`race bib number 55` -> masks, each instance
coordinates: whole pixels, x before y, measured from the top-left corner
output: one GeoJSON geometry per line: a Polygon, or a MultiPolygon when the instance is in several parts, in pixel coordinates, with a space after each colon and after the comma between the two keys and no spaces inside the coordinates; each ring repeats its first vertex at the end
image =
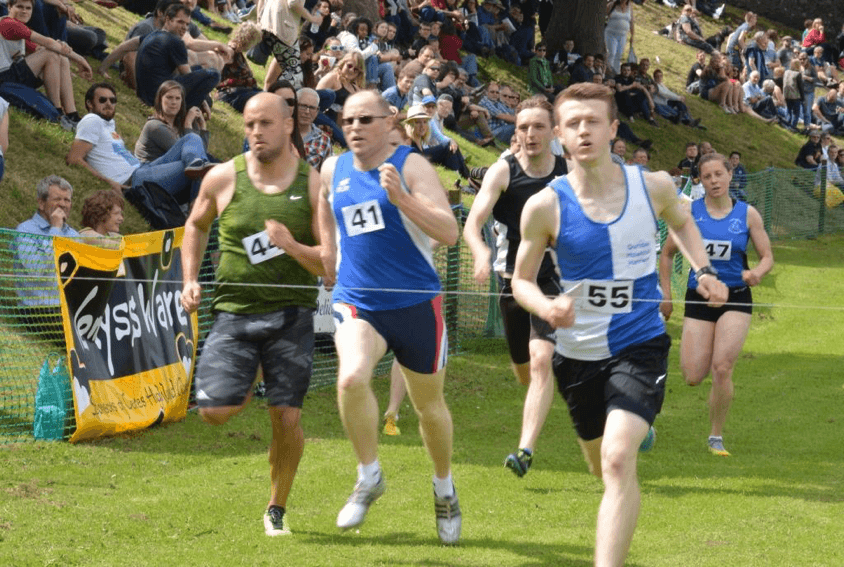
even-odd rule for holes
{"type": "Polygon", "coordinates": [[[242,238],[243,245],[250,263],[254,265],[271,259],[285,253],[285,251],[275,246],[270,240],[266,231],[264,231],[242,238]]]}
{"type": "Polygon", "coordinates": [[[375,200],[347,206],[342,208],[342,214],[347,235],[351,237],[376,231],[385,229],[384,220],[379,202],[375,200]]]}
{"type": "MultiPolygon", "coordinates": [[[[633,287],[633,280],[624,281],[602,280],[582,280],[579,292],[577,306],[582,310],[591,312],[609,314],[630,313],[632,309],[633,287]]],[[[567,290],[570,285],[563,285],[567,290]]]]}

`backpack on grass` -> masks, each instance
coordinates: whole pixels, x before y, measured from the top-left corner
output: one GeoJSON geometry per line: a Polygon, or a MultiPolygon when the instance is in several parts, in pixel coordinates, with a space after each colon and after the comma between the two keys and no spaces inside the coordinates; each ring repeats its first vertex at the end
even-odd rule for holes
{"type": "Polygon", "coordinates": [[[22,84],[11,82],[5,82],[0,85],[0,95],[13,106],[31,115],[36,118],[44,119],[53,122],[59,121],[60,113],[46,96],[36,90],[22,84]]]}

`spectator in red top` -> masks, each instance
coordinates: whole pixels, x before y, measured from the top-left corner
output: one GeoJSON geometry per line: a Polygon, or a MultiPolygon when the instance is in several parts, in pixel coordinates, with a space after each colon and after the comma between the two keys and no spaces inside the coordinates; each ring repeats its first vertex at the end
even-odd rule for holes
{"type": "Polygon", "coordinates": [[[459,36],[455,25],[450,19],[446,19],[442,24],[441,30],[439,36],[440,53],[444,60],[453,61],[466,71],[468,75],[468,79],[467,83],[471,86],[475,87],[479,85],[477,78],[478,68],[476,56],[470,52],[461,58],[459,51],[463,46],[463,41],[459,36]]]}
{"type": "Polygon", "coordinates": [[[84,78],[89,80],[93,77],[91,68],[83,57],[74,52],[67,43],[54,40],[31,30],[26,26],[32,15],[33,0],[9,0],[9,16],[0,20],[0,82],[15,82],[34,88],[44,85],[47,96],[56,108],[61,112],[60,123],[65,129],[73,130],[80,118],[75,104],[70,68],[70,59],[77,63],[79,74],[84,78]],[[45,49],[38,49],[39,45],[45,49]]]}
{"type": "Polygon", "coordinates": [[[828,42],[822,18],[815,18],[812,23],[812,29],[808,32],[803,41],[802,46],[805,53],[811,57],[816,46],[820,46],[824,48],[824,61],[836,65],[837,51],[833,45],[828,42]]]}

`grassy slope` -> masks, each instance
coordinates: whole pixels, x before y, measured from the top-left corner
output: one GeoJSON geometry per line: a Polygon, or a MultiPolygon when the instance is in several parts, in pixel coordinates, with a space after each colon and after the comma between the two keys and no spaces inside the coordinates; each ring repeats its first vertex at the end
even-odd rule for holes
{"type": "MultiPolygon", "coordinates": [[[[662,121],[662,127],[654,128],[641,121],[634,122],[633,127],[640,136],[655,139],[652,166],[657,169],[671,168],[682,157],[684,144],[688,141],[710,140],[718,150],[727,152],[736,149],[743,153],[746,166],[752,171],[770,166],[790,168],[802,141],[798,136],[758,122],[748,117],[724,115],[715,105],[702,101],[697,97],[689,97],[688,103],[694,115],[702,118],[709,131],[693,130],[662,121]]],[[[6,173],[0,189],[5,205],[0,212],[0,226],[12,227],[32,214],[34,203],[33,187],[48,172],[65,176],[76,188],[76,203],[71,219],[72,225],[79,226],[82,199],[93,191],[108,187],[84,171],[64,165],[64,157],[74,137],[55,126],[32,120],[13,109],[10,127],[10,146],[6,158],[6,173]]],[[[651,33],[675,17],[675,11],[650,2],[636,9],[637,29],[636,49],[639,56],[660,57],[659,67],[665,71],[666,83],[675,91],[682,92],[682,82],[694,56],[692,49],[651,33]]],[[[240,117],[224,104],[217,104],[214,110],[211,126],[210,153],[226,160],[240,150],[241,139],[240,117]]],[[[111,71],[111,82],[117,86],[119,93],[117,127],[131,149],[149,112],[111,71]]],[[[107,30],[110,45],[116,45],[137,17],[121,9],[108,10],[88,1],[77,6],[86,21],[107,30]]],[[[485,76],[507,80],[525,92],[525,72],[493,58],[485,61],[485,76]]],[[[495,153],[464,145],[470,165],[488,165],[495,157],[495,153]]],[[[127,220],[124,232],[144,231],[146,224],[131,207],[127,207],[127,220]]],[[[79,78],[75,84],[80,112],[84,112],[83,95],[89,84],[79,78]]],[[[716,31],[721,24],[704,19],[704,30],[707,34],[716,31]]],[[[740,14],[728,8],[725,19],[735,26],[740,14]]],[[[441,171],[444,185],[451,186],[456,176],[441,171]]],[[[225,40],[221,34],[204,30],[209,37],[225,40]]],[[[261,82],[264,69],[255,69],[256,76],[261,82]]]]}
{"type": "MultiPolygon", "coordinates": [[[[6,447],[0,463],[0,563],[7,565],[275,565],[286,555],[298,565],[526,565],[591,565],[595,513],[601,494],[600,484],[586,473],[563,402],[556,398],[538,446],[534,468],[520,481],[500,465],[518,438],[523,390],[513,382],[502,340],[478,340],[468,345],[471,355],[451,358],[446,390],[455,425],[455,476],[465,516],[463,544],[452,550],[437,545],[431,509],[430,469],[409,403],[402,406],[401,437],[381,439],[380,455],[390,488],[358,532],[337,534],[334,517],[354,482],[354,459],[339,422],[332,388],[310,392],[303,413],[306,449],[288,506],[295,536],[272,540],[261,535],[260,515],[267,490],[266,448],[269,432],[264,403],[254,401],[243,414],[221,429],[204,426],[193,412],[184,422],[140,434],[78,445],[37,442],[6,447]]],[[[844,276],[840,236],[812,241],[777,243],[775,271],[755,293],[757,302],[782,305],[758,310],[735,376],[736,399],[726,432],[732,459],[714,458],[705,451],[707,386],[691,389],[682,384],[677,360],[680,312],[668,324],[674,338],[666,402],[657,422],[656,448],[639,460],[643,507],[628,566],[840,566],[844,561],[839,531],[844,507],[844,459],[841,452],[842,348],[838,331],[844,326],[839,283],[844,276]],[[837,305],[839,310],[810,309],[837,305]]],[[[374,388],[383,408],[388,395],[387,379],[378,379],[374,388]]]]}

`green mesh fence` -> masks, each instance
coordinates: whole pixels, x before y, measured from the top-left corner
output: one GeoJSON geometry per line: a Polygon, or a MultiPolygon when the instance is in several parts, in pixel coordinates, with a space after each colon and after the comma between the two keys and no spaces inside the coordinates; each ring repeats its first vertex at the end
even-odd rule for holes
{"type": "MultiPolygon", "coordinates": [[[[0,228],[0,444],[32,440],[35,399],[40,373],[46,360],[55,361],[65,356],[65,347],[55,287],[51,238],[24,234],[0,228]],[[28,259],[26,267],[21,261],[22,257],[28,259]]],[[[773,239],[808,238],[822,234],[844,232],[844,205],[825,206],[826,188],[816,182],[816,172],[800,170],[769,170],[747,175],[747,200],[761,212],[767,230],[773,239]]],[[[474,280],[471,254],[461,241],[457,246],[440,248],[435,251],[435,261],[443,283],[450,354],[460,354],[462,341],[470,337],[501,335],[501,326],[493,282],[479,287],[474,280]]],[[[213,321],[210,304],[214,286],[214,268],[218,258],[215,234],[213,230],[199,278],[203,284],[204,298],[199,311],[200,346],[213,321]]],[[[336,376],[336,358],[330,337],[318,337],[311,388],[318,388],[333,384],[336,376]]],[[[675,295],[684,289],[688,266],[678,254],[672,279],[675,295]]],[[[392,358],[387,355],[376,369],[378,375],[388,374],[392,358]]],[[[75,426],[71,411],[65,423],[63,438],[67,439],[75,426]]],[[[463,206],[455,206],[455,214],[462,224],[467,213],[463,206]]],[[[484,234],[488,244],[494,246],[492,235],[487,227],[484,234]]],[[[72,410],[73,404],[68,392],[64,404],[72,410]]]]}

